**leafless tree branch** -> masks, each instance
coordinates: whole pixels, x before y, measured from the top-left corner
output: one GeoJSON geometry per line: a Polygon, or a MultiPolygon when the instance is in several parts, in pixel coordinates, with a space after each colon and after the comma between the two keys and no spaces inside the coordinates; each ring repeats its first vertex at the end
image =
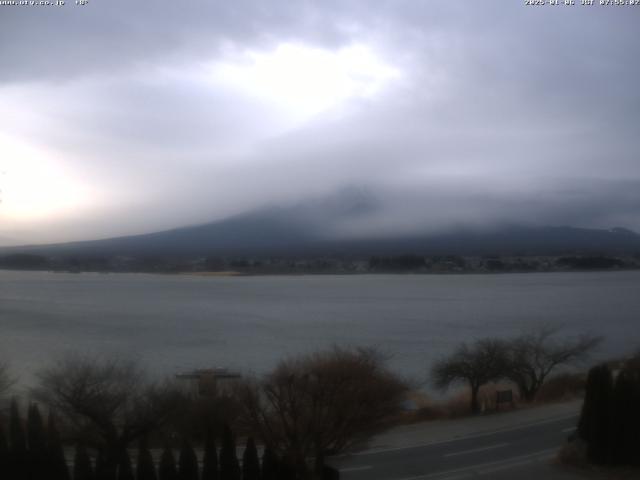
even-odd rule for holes
{"type": "Polygon", "coordinates": [[[281,362],[276,369],[260,381],[256,380],[247,381],[240,388],[239,393],[244,409],[244,418],[251,428],[259,432],[264,441],[287,458],[299,472],[304,472],[308,459],[316,458],[316,468],[323,463],[324,454],[344,452],[357,443],[364,440],[390,416],[399,411],[407,386],[384,367],[383,357],[376,350],[335,348],[331,350],[293,358],[281,362]]]}

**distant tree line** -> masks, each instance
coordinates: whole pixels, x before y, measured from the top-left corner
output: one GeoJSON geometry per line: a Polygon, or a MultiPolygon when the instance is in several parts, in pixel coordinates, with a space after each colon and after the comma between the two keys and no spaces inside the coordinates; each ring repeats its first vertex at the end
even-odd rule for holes
{"type": "Polygon", "coordinates": [[[400,256],[382,257],[371,257],[369,261],[369,268],[374,271],[408,271],[424,269],[427,265],[424,257],[416,255],[398,255],[400,256]]]}
{"type": "Polygon", "coordinates": [[[495,256],[467,257],[456,255],[433,255],[429,256],[410,254],[365,257],[351,256],[313,256],[305,257],[293,256],[267,257],[263,256],[251,257],[234,256],[226,257],[215,256],[201,257],[142,254],[129,256],[86,254],[64,254],[48,256],[30,253],[16,253],[0,256],[0,268],[23,270],[43,270],[77,272],[87,271],[108,272],[138,272],[161,273],[222,271],[232,270],[245,273],[266,274],[272,273],[276,274],[301,272],[308,273],[361,273],[365,272],[380,273],[477,272],[519,272],[544,271],[633,269],[640,267],[640,256],[619,258],[605,255],[566,256],[539,257],[523,255],[512,257],[495,256]]]}
{"type": "Polygon", "coordinates": [[[603,256],[587,256],[579,257],[573,256],[575,257],[562,257],[556,260],[557,265],[570,269],[581,270],[604,270],[623,267],[624,263],[621,259],[603,256]]]}
{"type": "Polygon", "coordinates": [[[48,258],[44,256],[31,254],[11,254],[0,257],[0,267],[10,269],[38,270],[49,268],[50,263],[48,258]]]}

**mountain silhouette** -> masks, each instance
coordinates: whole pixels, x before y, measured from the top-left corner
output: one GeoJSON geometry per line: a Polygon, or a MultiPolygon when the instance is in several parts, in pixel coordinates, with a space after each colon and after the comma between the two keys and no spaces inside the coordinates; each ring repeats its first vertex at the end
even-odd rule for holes
{"type": "Polygon", "coordinates": [[[335,196],[286,207],[269,207],[208,223],[152,233],[97,240],[45,245],[7,247],[0,249],[3,254],[21,252],[54,255],[151,256],[155,255],[189,257],[213,255],[240,256],[315,256],[334,255],[357,256],[404,254],[409,253],[427,255],[455,254],[460,255],[554,255],[590,253],[640,254],[640,236],[632,231],[619,227],[608,230],[580,228],[568,226],[543,226],[503,225],[484,229],[460,228],[447,231],[389,235],[370,234],[357,237],[341,237],[333,228],[336,222],[347,223],[367,216],[379,208],[376,199],[364,190],[348,189],[335,196]]]}

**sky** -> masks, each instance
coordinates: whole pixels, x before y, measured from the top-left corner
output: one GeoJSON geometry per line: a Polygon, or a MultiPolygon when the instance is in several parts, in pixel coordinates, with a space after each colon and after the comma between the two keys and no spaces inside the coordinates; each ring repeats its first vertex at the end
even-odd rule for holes
{"type": "Polygon", "coordinates": [[[607,228],[617,226],[640,230],[640,51],[638,6],[564,5],[525,6],[524,1],[312,0],[157,1],[88,0],[84,6],[68,0],[65,5],[0,5],[0,245],[65,241],[140,233],[211,221],[273,205],[283,206],[340,197],[343,191],[359,191],[376,205],[357,218],[326,227],[336,235],[364,235],[443,230],[461,226],[484,227],[509,223],[607,228]]]}

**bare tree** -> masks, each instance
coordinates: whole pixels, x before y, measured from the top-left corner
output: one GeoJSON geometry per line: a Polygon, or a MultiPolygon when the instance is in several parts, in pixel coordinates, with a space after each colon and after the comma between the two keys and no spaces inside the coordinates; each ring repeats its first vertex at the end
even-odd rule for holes
{"type": "Polygon", "coordinates": [[[406,384],[385,368],[382,356],[373,349],[349,349],[335,348],[328,351],[301,356],[281,362],[274,371],[261,381],[256,380],[245,382],[238,391],[244,407],[244,418],[252,429],[258,433],[270,448],[280,453],[302,478],[310,478],[311,471],[307,466],[308,459],[315,458],[315,472],[322,470],[325,455],[344,452],[357,443],[365,439],[387,419],[400,410],[406,388],[406,384]]]}
{"type": "Polygon", "coordinates": [[[552,326],[542,326],[509,342],[509,361],[505,376],[515,383],[518,388],[521,398],[527,401],[533,401],[548,375],[559,366],[566,365],[584,360],[598,345],[602,341],[601,337],[585,334],[578,337],[561,340],[556,339],[560,329],[552,326]]]}
{"type": "Polygon", "coordinates": [[[79,434],[90,434],[96,436],[105,453],[107,468],[114,469],[122,453],[131,442],[160,427],[180,404],[180,394],[169,386],[154,384],[146,380],[145,374],[136,363],[117,359],[112,360],[76,355],[67,355],[39,373],[40,384],[34,391],[35,398],[47,404],[55,411],[63,415],[79,434]]]}
{"type": "Polygon", "coordinates": [[[478,340],[470,345],[462,343],[453,354],[436,362],[432,369],[432,376],[433,382],[437,388],[444,389],[457,382],[466,382],[471,390],[470,406],[472,413],[478,413],[480,409],[478,395],[480,387],[488,382],[497,380],[504,376],[508,358],[508,349],[505,342],[499,339],[488,338],[478,340]]]}

